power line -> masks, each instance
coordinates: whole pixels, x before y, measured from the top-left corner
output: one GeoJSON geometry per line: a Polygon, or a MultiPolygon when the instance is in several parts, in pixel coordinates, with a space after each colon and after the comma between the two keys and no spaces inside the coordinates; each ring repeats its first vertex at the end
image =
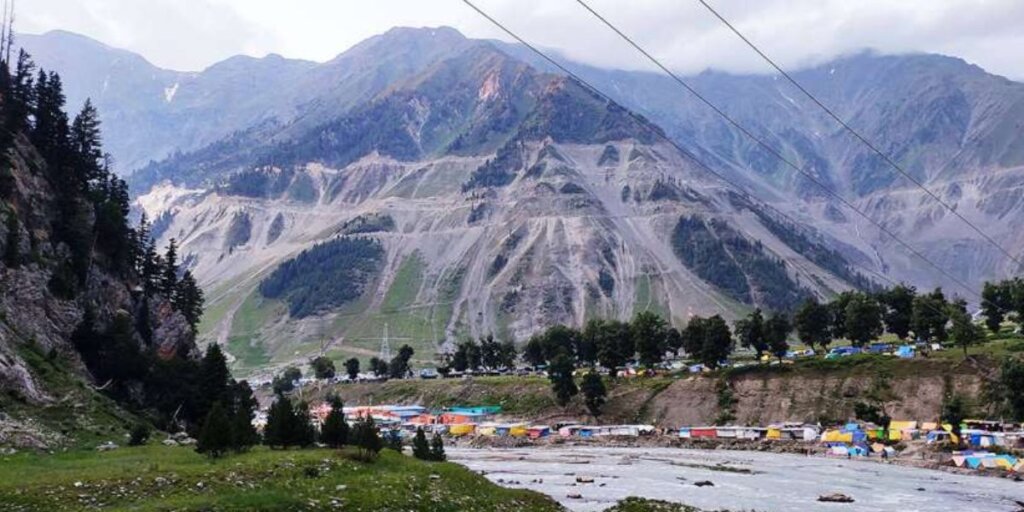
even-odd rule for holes
{"type": "MultiPolygon", "coordinates": [[[[616,104],[610,97],[570,70],[528,42],[477,6],[470,0],[461,0],[468,6],[508,35],[577,82],[592,93],[611,103],[616,104]]],[[[973,289],[934,263],[883,226],[869,217],[840,196],[823,185],[802,169],[791,163],[789,164],[839,200],[845,205],[859,214],[877,227],[884,233],[895,240],[912,254],[922,260],[973,296],[980,297],[973,289]]],[[[749,196],[750,193],[715,170],[659,130],[655,130],[656,134],[699,167],[729,186],[749,196]]],[[[729,119],[727,115],[705,99],[681,80],[675,77],[680,83],[717,112],[729,119]]],[[[733,121],[735,126],[786,162],[789,161],[733,121]]],[[[643,125],[649,122],[630,109],[624,109],[625,113],[643,125]]],[[[796,225],[800,224],[777,209],[777,213],[796,225]]],[[[634,44],[642,53],[647,53],[634,44]]],[[[670,71],[662,67],[671,75],[670,71]]]]}
{"type": "Polygon", "coordinates": [[[737,36],[801,92],[805,95],[843,128],[883,160],[900,174],[923,191],[935,201],[949,211],[1001,252],[1018,265],[1018,269],[1024,266],[1021,261],[981,229],[958,212],[950,205],[929,189],[917,179],[904,170],[901,166],[852,127],[804,87],[752,42],[742,33],[704,0],[696,0],[701,4],[717,18],[737,36]]]}
{"type": "MultiPolygon", "coordinates": [[[[972,295],[980,298],[979,294],[972,288],[930,260],[879,222],[874,219],[823,183],[812,174],[783,155],[773,147],[757,136],[675,74],[633,40],[582,0],[575,0],[582,6],[663,71],[679,84],[739,131],[785,164],[798,172],[828,194],[869,222],[904,247],[912,254],[937,270],[952,282],[965,289],[972,295]]],[[[462,0],[468,4],[468,0],[462,0]]]]}

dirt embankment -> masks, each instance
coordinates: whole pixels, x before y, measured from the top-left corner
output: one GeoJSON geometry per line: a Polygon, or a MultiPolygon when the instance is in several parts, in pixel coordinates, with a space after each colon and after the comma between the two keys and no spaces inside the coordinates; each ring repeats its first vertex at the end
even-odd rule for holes
{"type": "Polygon", "coordinates": [[[609,382],[609,398],[599,421],[590,416],[579,397],[564,408],[555,402],[546,379],[535,377],[495,377],[459,380],[414,380],[377,383],[343,384],[306,394],[304,398],[317,400],[333,389],[348,404],[416,404],[437,408],[457,405],[501,405],[506,417],[541,423],[573,422],[604,423],[650,423],[664,428],[725,422],[762,425],[782,421],[831,423],[853,418],[853,404],[870,398],[882,400],[893,419],[936,420],[944,394],[952,390],[974,399],[980,397],[987,369],[984,364],[967,364],[952,360],[868,361],[862,363],[797,366],[790,368],[758,368],[729,374],[625,379],[609,382]]]}

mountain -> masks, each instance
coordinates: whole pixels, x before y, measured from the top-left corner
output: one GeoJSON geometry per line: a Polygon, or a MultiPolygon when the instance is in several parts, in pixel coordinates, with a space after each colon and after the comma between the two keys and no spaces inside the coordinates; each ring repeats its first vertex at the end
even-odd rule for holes
{"type": "Polygon", "coordinates": [[[209,339],[223,341],[241,371],[287,362],[318,350],[326,340],[336,356],[374,355],[383,331],[412,344],[425,362],[448,340],[491,333],[521,339],[555,322],[578,324],[591,317],[629,317],[641,310],[655,310],[679,323],[692,314],[723,313],[733,318],[750,304],[786,310],[804,299],[867,284],[840,254],[808,228],[789,224],[770,206],[709,181],[690,158],[666,142],[659,127],[562,76],[543,73],[485,41],[469,42],[438,56],[436,62],[397,78],[370,99],[304,132],[296,124],[287,137],[255,128],[208,147],[143,168],[135,178],[160,183],[138,199],[144,210],[156,219],[163,240],[175,238],[199,279],[208,286],[212,306],[201,329],[209,339]]]}
{"type": "MultiPolygon", "coordinates": [[[[137,153],[130,182],[163,241],[175,237],[214,302],[202,325],[203,337],[226,342],[238,367],[253,368],[303,357],[327,342],[343,354],[373,355],[387,326],[392,337],[411,338],[425,360],[443,340],[492,332],[521,338],[551,322],[579,322],[594,316],[626,317],[648,307],[680,321],[694,313],[735,315],[753,305],[783,309],[804,297],[871,285],[860,273],[966,293],[756,145],[663,75],[602,69],[569,62],[570,68],[616,100],[609,105],[520,46],[465,38],[450,28],[395,28],[320,64],[276,58],[233,58],[195,74],[149,71],[153,81],[179,84],[172,96],[138,87],[104,117],[113,146],[119,129],[148,140],[122,150],[137,153]],[[661,138],[661,132],[739,186],[727,188],[661,138]]],[[[793,74],[800,82],[911,173],[1016,254],[1024,245],[1019,229],[1024,85],[993,76],[956,58],[933,55],[886,56],[865,52],[793,74]]],[[[780,77],[706,72],[685,79],[725,111],[956,277],[973,285],[1016,271],[999,252],[870,153],[780,77]]],[[[118,82],[133,75],[93,66],[81,71],[118,82]]],[[[93,43],[79,45],[108,63],[119,51],[93,43]]],[[[69,35],[50,33],[23,44],[46,47],[69,35]]],[[[60,69],[61,65],[38,51],[37,62],[60,69]]]]}

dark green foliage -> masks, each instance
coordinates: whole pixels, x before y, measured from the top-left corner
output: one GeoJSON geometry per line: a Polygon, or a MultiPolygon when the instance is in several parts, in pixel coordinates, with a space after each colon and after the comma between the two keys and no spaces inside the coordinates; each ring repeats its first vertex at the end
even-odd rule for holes
{"type": "Polygon", "coordinates": [[[948,336],[946,326],[949,320],[949,306],[940,288],[929,294],[919,295],[914,298],[911,322],[911,329],[917,338],[927,342],[936,341],[941,342],[946,340],[948,336]]]}
{"type": "Polygon", "coordinates": [[[572,358],[568,353],[560,352],[551,360],[548,369],[548,377],[551,383],[552,390],[559,405],[566,406],[574,396],[579,392],[573,376],[575,368],[572,358]]]}
{"type": "Polygon", "coordinates": [[[351,444],[357,447],[357,459],[364,462],[374,462],[383,447],[383,441],[380,436],[379,430],[371,416],[367,415],[357,420],[353,427],[351,434],[351,444]]]}
{"type": "Polygon", "coordinates": [[[554,325],[545,330],[541,337],[544,357],[549,363],[558,355],[566,355],[572,360],[576,355],[576,349],[579,344],[580,333],[575,329],[562,325],[554,325]]]}
{"type": "Polygon", "coordinates": [[[620,155],[618,150],[615,146],[608,144],[610,145],[606,145],[598,161],[598,166],[617,166],[620,160],[620,155]]]}
{"type": "Polygon", "coordinates": [[[831,272],[852,285],[858,290],[871,291],[877,287],[870,279],[855,271],[845,257],[837,251],[829,248],[824,244],[813,240],[795,226],[773,216],[761,209],[748,204],[748,208],[758,216],[764,226],[774,235],[792,249],[820,267],[831,272]]]}
{"type": "Polygon", "coordinates": [[[816,299],[808,298],[796,313],[794,319],[795,328],[799,339],[808,346],[818,346],[824,350],[831,341],[830,329],[831,323],[830,309],[828,305],[820,304],[816,299]]]}
{"type": "Polygon", "coordinates": [[[488,335],[479,339],[480,362],[482,366],[492,370],[507,368],[513,368],[515,364],[516,352],[514,344],[510,341],[504,342],[500,342],[494,339],[493,335],[488,335]]]}
{"type": "Polygon", "coordinates": [[[308,405],[304,402],[294,405],[287,397],[279,395],[269,409],[263,439],[264,444],[273,448],[287,448],[293,446],[305,447],[313,444],[317,433],[310,420],[308,405]]]}
{"type": "Polygon", "coordinates": [[[980,342],[984,339],[984,333],[981,327],[975,324],[971,316],[967,311],[966,301],[960,300],[949,305],[949,317],[951,321],[951,326],[950,333],[954,342],[962,348],[965,356],[967,355],[968,347],[980,342]]]}
{"type": "Polygon", "coordinates": [[[787,339],[793,328],[791,323],[787,315],[781,313],[774,315],[765,322],[764,328],[768,351],[781,361],[789,349],[787,339]]]}
{"type": "Polygon", "coordinates": [[[508,185],[515,179],[517,171],[525,166],[524,158],[525,148],[523,142],[518,139],[512,139],[499,148],[494,159],[489,159],[472,173],[468,181],[461,186],[464,193],[475,188],[492,187],[502,187],[508,185]]]}
{"type": "Polygon", "coordinates": [[[275,394],[280,394],[287,393],[293,390],[295,386],[295,382],[302,378],[301,370],[293,366],[285,369],[282,374],[275,377],[272,382],[272,388],[275,394]]]}
{"type": "Polygon", "coordinates": [[[349,429],[343,411],[343,402],[336,396],[332,396],[327,400],[331,408],[321,427],[320,440],[323,444],[333,448],[338,448],[348,443],[349,429]]]}
{"type": "Polygon", "coordinates": [[[225,232],[224,239],[224,246],[230,253],[236,247],[242,246],[249,242],[252,236],[252,221],[250,215],[245,212],[237,212],[232,218],[225,232]]]}
{"type": "Polygon", "coordinates": [[[228,392],[231,379],[224,354],[217,343],[210,344],[200,364],[198,387],[197,407],[196,414],[200,417],[205,417],[214,403],[218,402],[223,403],[227,402],[229,397],[228,392]]]}
{"type": "Polygon", "coordinates": [[[769,346],[766,337],[764,319],[760,308],[757,308],[745,318],[737,321],[734,326],[734,330],[737,338],[741,346],[754,350],[759,361],[764,352],[769,351],[769,346]]]}
{"type": "Polygon", "coordinates": [[[1010,418],[1016,421],[1024,421],[1024,361],[1014,357],[1007,357],[1000,368],[999,383],[1002,397],[1006,404],[1010,418]]]}
{"type": "Polygon", "coordinates": [[[703,279],[715,285],[729,296],[741,302],[750,304],[755,301],[773,310],[787,311],[792,309],[810,294],[790,278],[782,261],[769,255],[759,242],[751,242],[722,221],[714,220],[707,222],[696,216],[685,216],[680,218],[673,232],[671,242],[676,254],[684,264],[703,279]]]}
{"type": "Polygon", "coordinates": [[[259,168],[237,172],[228,177],[227,182],[220,190],[222,194],[256,198],[276,198],[285,192],[292,183],[296,173],[291,167],[280,171],[272,169],[259,168]]]}
{"type": "Polygon", "coordinates": [[[599,271],[598,278],[598,285],[607,297],[611,297],[613,294],[615,286],[615,280],[611,273],[603,268],[599,271]]]}
{"type": "Polygon", "coordinates": [[[347,375],[350,380],[355,380],[358,376],[360,369],[360,363],[358,358],[353,357],[345,361],[344,365],[345,369],[347,375]]]}
{"type": "Polygon", "coordinates": [[[369,282],[379,270],[383,255],[383,250],[377,241],[358,238],[340,238],[319,244],[282,264],[261,283],[259,288],[264,297],[285,299],[288,303],[290,315],[299,318],[341,305],[359,297],[369,282]]]}
{"type": "MultiPolygon", "coordinates": [[[[857,419],[875,424],[887,432],[892,419],[881,406],[863,402],[858,402],[854,404],[854,412],[857,419]]],[[[887,441],[888,436],[884,437],[887,441]]]]}
{"type": "Polygon", "coordinates": [[[648,196],[648,201],[659,201],[664,200],[677,201],[680,199],[680,195],[676,187],[669,183],[659,180],[654,183],[648,196]]]}
{"type": "Polygon", "coordinates": [[[459,372],[472,371],[478,371],[483,365],[483,353],[480,345],[472,340],[465,340],[457,344],[451,361],[451,365],[454,370],[459,372]]]}
{"type": "Polygon", "coordinates": [[[709,368],[714,369],[732,353],[733,345],[730,330],[724,319],[717,314],[709,318],[705,318],[698,316],[692,316],[686,328],[682,331],[683,345],[685,351],[693,358],[709,368]]]}
{"type": "Polygon", "coordinates": [[[952,428],[952,433],[958,438],[959,444],[963,444],[963,440],[961,432],[961,425],[966,418],[970,416],[970,408],[964,397],[958,394],[952,394],[945,397],[941,406],[940,415],[941,422],[950,424],[952,428]]]}
{"type": "Polygon", "coordinates": [[[141,446],[146,444],[150,438],[151,430],[146,424],[140,423],[136,423],[129,432],[129,437],[128,446],[141,446]]]}
{"type": "Polygon", "coordinates": [[[391,216],[387,214],[375,213],[358,216],[345,222],[339,230],[339,234],[344,235],[350,235],[393,231],[396,227],[395,222],[391,216]]]}
{"type": "Polygon", "coordinates": [[[231,426],[231,448],[237,452],[242,452],[259,443],[259,435],[252,423],[259,405],[247,381],[236,382],[232,380],[228,392],[230,398],[229,407],[229,419],[231,426]]]}
{"type": "Polygon", "coordinates": [[[414,350],[408,345],[402,345],[399,349],[397,354],[388,364],[388,374],[390,378],[397,379],[403,379],[409,377],[412,372],[410,365],[411,358],[414,354],[414,350]]]}
{"type": "Polygon", "coordinates": [[[383,443],[385,448],[401,453],[403,448],[401,435],[398,430],[392,430],[390,429],[382,434],[383,443]]]}
{"type": "Polygon", "coordinates": [[[438,434],[436,434],[431,438],[430,455],[431,460],[439,462],[443,462],[447,459],[444,447],[444,443],[442,437],[438,434]]]}
{"type": "Polygon", "coordinates": [[[646,311],[635,314],[630,326],[631,336],[641,364],[647,367],[651,367],[661,362],[667,349],[667,325],[661,317],[652,312],[646,311]]]}
{"type": "Polygon", "coordinates": [[[879,301],[883,307],[883,318],[887,332],[895,335],[902,340],[908,337],[910,330],[913,311],[913,306],[916,288],[901,284],[882,292],[878,296],[879,301]]]}
{"type": "Polygon", "coordinates": [[[543,337],[540,335],[535,335],[530,337],[524,347],[523,354],[523,359],[530,365],[535,367],[545,364],[546,360],[544,349],[543,337]]]}
{"type": "Polygon", "coordinates": [[[875,339],[883,333],[881,307],[872,296],[858,292],[851,296],[845,308],[844,332],[855,346],[862,346],[875,339]]]}
{"type": "Polygon", "coordinates": [[[222,404],[218,401],[212,405],[201,427],[199,436],[196,445],[196,451],[214,458],[222,457],[231,448],[231,424],[222,404]]]}
{"type": "Polygon", "coordinates": [[[600,416],[607,397],[607,389],[600,374],[592,370],[583,376],[581,390],[584,396],[585,405],[593,416],[600,416]]]}
{"type": "Polygon", "coordinates": [[[330,379],[334,377],[336,372],[334,362],[329,358],[325,356],[319,356],[310,360],[310,365],[314,372],[315,379],[330,379]]]}
{"type": "Polygon", "coordinates": [[[496,275],[505,267],[508,261],[506,256],[503,254],[498,254],[494,259],[488,269],[488,278],[494,277],[496,275]]]}
{"type": "Polygon", "coordinates": [[[586,192],[584,188],[575,183],[569,182],[563,185],[558,191],[562,194],[581,194],[586,192]]]}
{"type": "Polygon", "coordinates": [[[1013,310],[1013,293],[1014,281],[1003,281],[997,283],[985,282],[982,292],[981,308],[986,319],[985,322],[988,329],[994,333],[998,333],[1007,313],[1013,310]]]}
{"type": "Polygon", "coordinates": [[[166,297],[173,297],[178,287],[178,272],[177,249],[177,243],[175,239],[171,238],[168,244],[163,261],[163,268],[160,274],[160,291],[166,297]]]}
{"type": "Polygon", "coordinates": [[[412,451],[415,458],[422,460],[432,461],[430,449],[430,445],[422,428],[423,427],[418,427],[415,434],[412,444],[412,451]]]}
{"type": "Polygon", "coordinates": [[[599,364],[610,370],[613,377],[617,374],[616,370],[624,365],[635,356],[635,348],[628,323],[615,320],[597,320],[598,324],[593,328],[599,364]]]}

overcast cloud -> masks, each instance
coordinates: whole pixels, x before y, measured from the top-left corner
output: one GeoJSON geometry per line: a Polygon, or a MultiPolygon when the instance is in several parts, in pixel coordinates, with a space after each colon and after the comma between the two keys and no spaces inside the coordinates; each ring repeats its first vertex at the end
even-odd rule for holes
{"type": "MultiPolygon", "coordinates": [[[[508,39],[459,0],[123,0],[19,0],[16,29],[34,34],[60,28],[84,34],[106,43],[140,53],[159,66],[181,70],[199,70],[236,53],[260,56],[271,53],[323,62],[361,40],[395,26],[453,26],[469,36],[508,39]]],[[[1024,0],[709,0],[712,5],[785,67],[797,69],[870,47],[885,53],[930,52],[957,56],[993,72],[1019,80],[1024,79],[1024,0]]],[[[710,68],[734,72],[767,72],[765,64],[694,0],[590,0],[590,4],[676,71],[691,73],[710,68]]],[[[630,69],[651,69],[643,59],[573,0],[474,0],[477,4],[531,42],[556,49],[575,59],[600,66],[630,69]]]]}

